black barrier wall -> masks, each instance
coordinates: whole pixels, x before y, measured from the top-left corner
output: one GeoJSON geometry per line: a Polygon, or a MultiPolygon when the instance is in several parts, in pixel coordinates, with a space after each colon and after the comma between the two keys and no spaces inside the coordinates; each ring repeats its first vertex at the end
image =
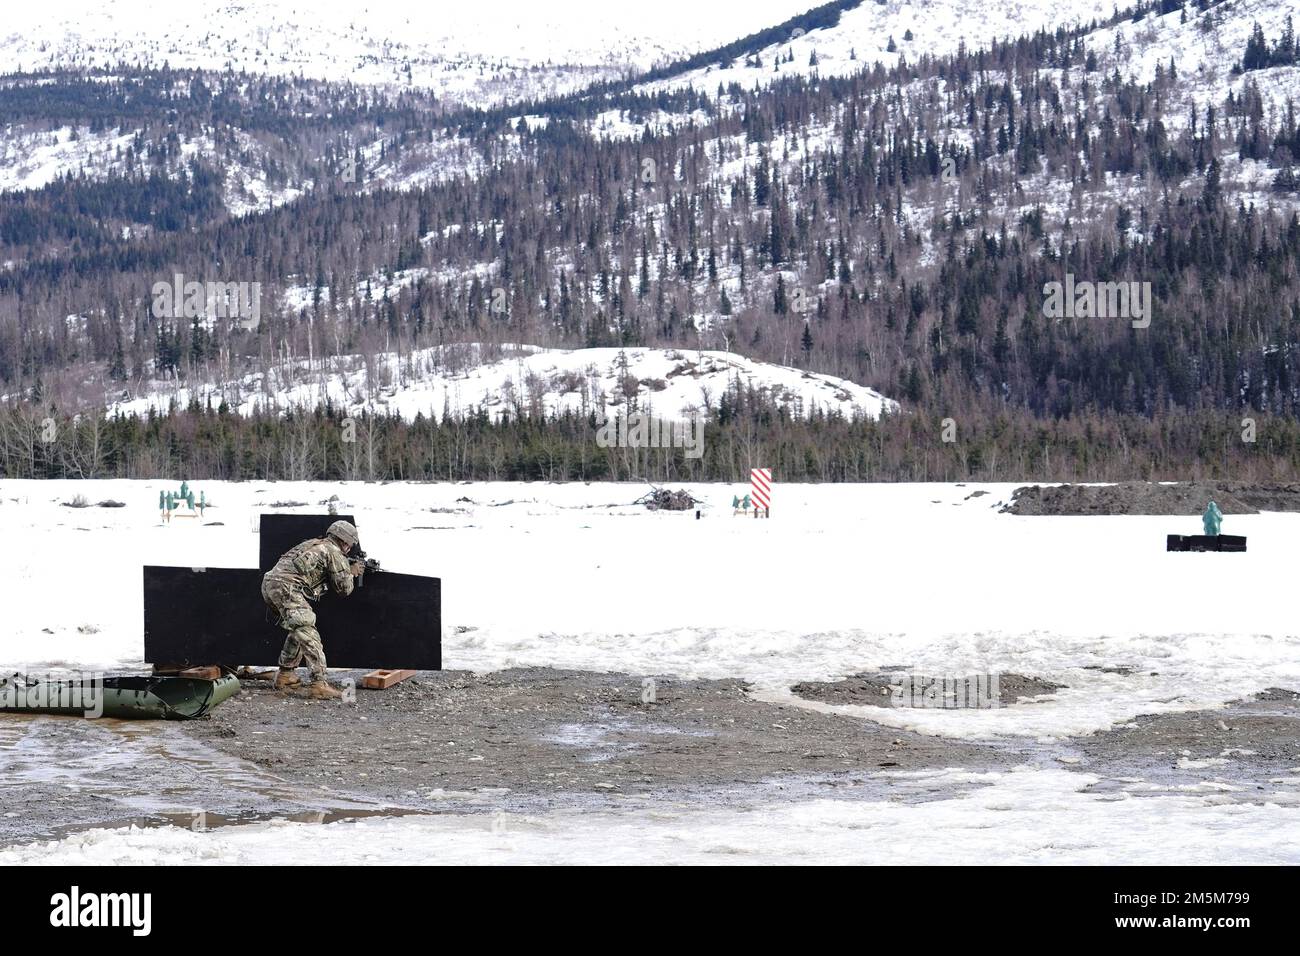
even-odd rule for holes
{"type": "MultiPolygon", "coordinates": [[[[188,568],[145,566],[143,573],[145,661],[154,664],[274,666],[285,637],[262,600],[260,591],[262,576],[286,550],[308,538],[320,536],[333,520],[352,520],[347,516],[311,515],[262,515],[259,568],[188,568]]],[[[441,669],[440,579],[383,571],[365,575],[363,586],[345,598],[328,593],[314,605],[328,663],[331,667],[441,669]]]]}

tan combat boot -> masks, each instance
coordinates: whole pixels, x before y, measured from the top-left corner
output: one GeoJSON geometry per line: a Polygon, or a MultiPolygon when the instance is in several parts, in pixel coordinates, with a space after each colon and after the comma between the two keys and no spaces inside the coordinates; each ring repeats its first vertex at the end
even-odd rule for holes
{"type": "Polygon", "coordinates": [[[341,699],[343,695],[342,691],[331,685],[328,681],[321,679],[312,682],[307,688],[308,696],[313,699],[328,700],[341,699]]]}
{"type": "Polygon", "coordinates": [[[275,690],[283,690],[300,685],[301,681],[297,675],[295,669],[281,668],[275,680],[274,687],[275,690]]]}

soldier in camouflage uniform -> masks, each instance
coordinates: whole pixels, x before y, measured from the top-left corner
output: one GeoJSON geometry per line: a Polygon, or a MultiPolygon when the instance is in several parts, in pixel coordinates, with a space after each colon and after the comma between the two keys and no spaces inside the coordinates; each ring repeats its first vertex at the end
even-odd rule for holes
{"type": "Polygon", "coordinates": [[[311,697],[321,699],[338,699],[343,695],[326,680],[326,661],[320,635],[315,626],[316,617],[309,603],[320,598],[328,585],[337,595],[346,596],[352,593],[355,575],[362,573],[363,567],[359,562],[349,560],[347,554],[359,542],[355,526],[345,521],[336,521],[328,527],[326,537],[304,541],[286,553],[264,577],[262,587],[263,601],[276,612],[280,626],[289,632],[279,659],[280,670],[275,683],[275,689],[286,689],[302,683],[294,671],[304,661],[310,672],[311,682],[307,689],[311,697]]]}

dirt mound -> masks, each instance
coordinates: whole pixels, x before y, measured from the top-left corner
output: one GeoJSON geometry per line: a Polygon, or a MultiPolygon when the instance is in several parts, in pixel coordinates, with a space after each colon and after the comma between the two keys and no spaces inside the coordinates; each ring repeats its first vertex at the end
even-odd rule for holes
{"type": "Polygon", "coordinates": [[[703,502],[696,499],[685,490],[672,491],[665,489],[655,489],[633,503],[642,504],[649,510],[658,510],[681,511],[690,510],[703,502]]]}
{"type": "Polygon", "coordinates": [[[1209,501],[1214,500],[1225,515],[1257,513],[1261,511],[1300,511],[1300,484],[1257,485],[1239,482],[1193,482],[1165,484],[1146,482],[1123,482],[1111,485],[1024,486],[1014,492],[1010,503],[1001,510],[1005,513],[1028,516],[1147,515],[1201,515],[1209,501]]]}
{"type": "MultiPolygon", "coordinates": [[[[909,706],[895,700],[903,678],[896,674],[858,674],[837,682],[802,682],[792,686],[792,692],[801,698],[837,705],[848,704],[886,707],[909,706]]],[[[998,694],[1000,705],[1009,706],[1024,698],[1030,698],[1050,694],[1065,686],[1044,679],[1016,674],[999,674],[998,679],[998,694]]]]}

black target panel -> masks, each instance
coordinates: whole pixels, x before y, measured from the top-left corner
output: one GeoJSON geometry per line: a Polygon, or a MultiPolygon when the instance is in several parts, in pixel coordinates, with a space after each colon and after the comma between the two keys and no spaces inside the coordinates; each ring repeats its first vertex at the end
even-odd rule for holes
{"type": "MultiPolygon", "coordinates": [[[[284,552],[306,539],[321,536],[333,520],[353,520],[343,515],[262,515],[258,568],[188,568],[147,566],[143,568],[145,661],[158,664],[275,665],[286,634],[275,622],[260,593],[262,577],[284,552]]],[[[364,575],[363,585],[346,598],[329,593],[313,604],[328,663],[333,667],[432,670],[441,669],[441,581],[437,578],[382,571],[364,575]]]]}

